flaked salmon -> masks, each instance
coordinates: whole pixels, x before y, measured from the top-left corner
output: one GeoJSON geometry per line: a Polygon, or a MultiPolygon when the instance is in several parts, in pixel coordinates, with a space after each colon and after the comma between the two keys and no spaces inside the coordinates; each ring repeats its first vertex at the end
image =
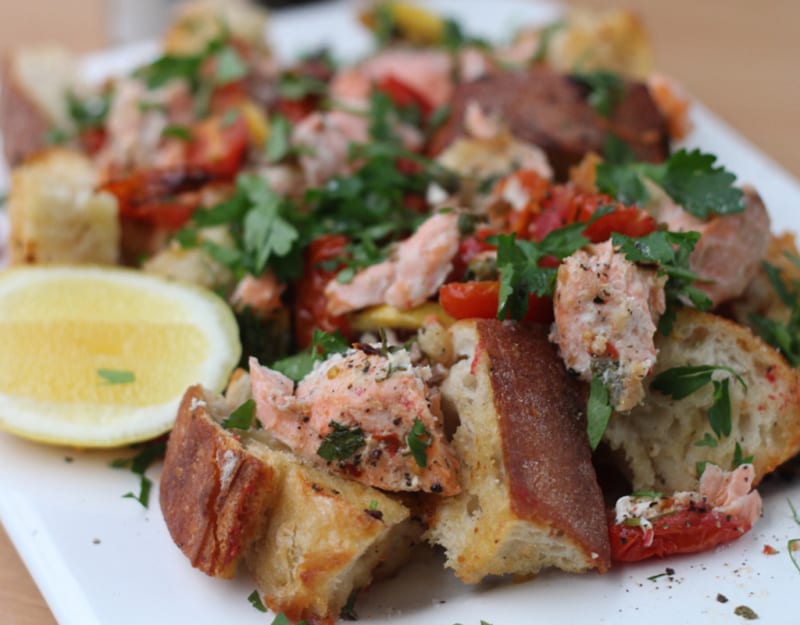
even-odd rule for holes
{"type": "Polygon", "coordinates": [[[458,493],[460,488],[457,477],[458,461],[444,437],[439,392],[428,384],[431,376],[430,367],[412,364],[408,350],[386,351],[365,345],[330,357],[319,365],[294,388],[292,381],[280,373],[261,366],[254,358],[250,359],[251,383],[259,421],[270,434],[299,454],[335,472],[369,485],[392,491],[422,491],[449,495],[458,493]]]}

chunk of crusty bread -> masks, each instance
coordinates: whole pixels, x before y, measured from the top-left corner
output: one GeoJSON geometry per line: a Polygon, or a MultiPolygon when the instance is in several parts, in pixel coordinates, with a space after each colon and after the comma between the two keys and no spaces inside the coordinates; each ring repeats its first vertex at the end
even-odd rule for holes
{"type": "Polygon", "coordinates": [[[446,548],[447,565],[465,582],[474,583],[489,575],[528,575],[550,566],[577,573],[595,568],[603,573],[609,566],[609,546],[603,499],[595,475],[586,433],[585,398],[579,383],[568,376],[555,348],[547,341],[547,329],[489,320],[457,322],[451,329],[455,352],[460,360],[453,365],[442,387],[443,400],[457,411],[461,420],[452,442],[462,462],[461,478],[462,494],[442,500],[430,519],[429,540],[446,548]]]}
{"type": "Polygon", "coordinates": [[[695,445],[710,431],[708,410],[713,400],[710,384],[679,401],[647,387],[645,401],[628,413],[612,415],[604,440],[624,457],[624,467],[632,481],[634,490],[651,489],[668,493],[694,489],[697,484],[696,462],[710,461],[726,469],[731,468],[736,444],[740,445],[744,457],[753,455],[757,481],[800,451],[800,397],[797,374],[775,350],[752,334],[749,329],[721,317],[685,308],[679,313],[670,337],[657,336],[656,343],[659,353],[654,375],[674,367],[690,365],[722,365],[732,368],[745,380],[747,390],[731,378],[729,385],[731,408],[731,435],[721,439],[715,448],[695,445]]]}
{"type": "Polygon", "coordinates": [[[273,611],[284,612],[292,621],[307,620],[311,625],[334,623],[352,592],[370,583],[378,566],[385,575],[401,564],[421,531],[405,506],[379,491],[329,474],[303,463],[256,432],[228,431],[220,423],[246,397],[250,379],[243,375],[228,393],[228,399],[213,395],[198,386],[190,388],[183,398],[174,430],[170,436],[161,481],[160,504],[172,538],[195,567],[212,576],[231,577],[242,560],[255,577],[264,601],[273,611]]]}
{"type": "Polygon", "coordinates": [[[183,3],[177,9],[175,18],[164,36],[163,44],[166,53],[181,56],[198,54],[204,50],[209,43],[228,34],[260,49],[267,50],[266,38],[267,12],[255,4],[246,0],[195,0],[183,3]]]}
{"type": "Polygon", "coordinates": [[[33,152],[44,147],[46,132],[52,128],[70,129],[71,125],[65,95],[68,90],[76,85],[78,73],[76,60],[70,53],[61,48],[53,46],[41,46],[16,51],[5,59],[2,68],[2,91],[0,95],[0,132],[3,138],[4,152],[9,165],[16,165],[33,152]]]}
{"type": "Polygon", "coordinates": [[[52,148],[36,155],[12,171],[11,193],[7,199],[11,232],[10,241],[11,263],[73,263],[116,264],[119,255],[120,237],[117,202],[111,194],[104,192],[96,193],[97,174],[90,160],[78,152],[63,148],[52,148]]]}

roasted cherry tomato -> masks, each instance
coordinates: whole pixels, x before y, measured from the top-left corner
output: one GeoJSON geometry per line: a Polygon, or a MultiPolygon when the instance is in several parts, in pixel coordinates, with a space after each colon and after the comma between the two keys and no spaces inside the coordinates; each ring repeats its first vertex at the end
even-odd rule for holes
{"type": "Polygon", "coordinates": [[[157,226],[172,230],[178,229],[189,219],[198,205],[198,201],[191,192],[198,189],[212,181],[212,177],[204,169],[184,167],[177,168],[141,170],[125,178],[110,181],[100,188],[117,196],[120,217],[142,220],[157,226]]]}
{"type": "Polygon", "coordinates": [[[652,521],[652,530],[617,524],[612,517],[609,527],[612,560],[630,562],[676,554],[701,552],[738,538],[750,529],[750,524],[734,517],[714,511],[695,509],[675,512],[652,521]]]}
{"type": "Polygon", "coordinates": [[[633,237],[645,236],[656,229],[656,222],[647,212],[634,206],[627,206],[606,195],[595,193],[584,193],[569,185],[552,185],[533,170],[520,170],[500,181],[495,190],[496,196],[505,193],[510,185],[516,185],[527,199],[525,206],[512,211],[509,217],[509,228],[520,237],[539,241],[552,231],[574,223],[590,221],[596,211],[602,207],[612,207],[613,211],[599,218],[587,227],[585,235],[592,243],[607,241],[614,232],[633,237]]]}
{"type": "Polygon", "coordinates": [[[239,114],[234,116],[219,115],[205,120],[193,126],[192,130],[193,140],[188,144],[187,159],[188,166],[205,170],[212,178],[226,180],[233,179],[239,170],[245,157],[248,144],[248,131],[243,116],[239,114]]]}
{"type": "MultiPolygon", "coordinates": [[[[439,291],[439,302],[447,314],[456,319],[479,318],[495,318],[497,314],[500,286],[499,281],[474,281],[461,283],[455,282],[444,284],[439,291]]],[[[553,308],[552,299],[540,297],[530,294],[528,304],[528,308],[524,321],[534,323],[550,323],[553,319],[553,308]]]]}
{"type": "Polygon", "coordinates": [[[427,118],[433,110],[433,106],[431,102],[425,95],[406,83],[392,75],[388,75],[380,79],[376,84],[376,88],[387,95],[395,105],[403,108],[407,107],[416,106],[419,110],[423,118],[427,118]]]}
{"type": "Polygon", "coordinates": [[[107,136],[106,130],[99,126],[83,129],[79,135],[79,141],[82,148],[90,155],[94,155],[101,150],[105,144],[107,136]]]}
{"type": "Polygon", "coordinates": [[[326,286],[336,274],[339,269],[324,269],[321,264],[340,257],[349,240],[343,235],[325,235],[312,242],[306,251],[304,273],[296,286],[296,297],[294,311],[294,322],[295,339],[299,347],[303,348],[311,344],[314,328],[329,332],[339,331],[346,336],[349,332],[349,325],[345,316],[330,315],[327,310],[327,299],[324,292],[326,286]]]}

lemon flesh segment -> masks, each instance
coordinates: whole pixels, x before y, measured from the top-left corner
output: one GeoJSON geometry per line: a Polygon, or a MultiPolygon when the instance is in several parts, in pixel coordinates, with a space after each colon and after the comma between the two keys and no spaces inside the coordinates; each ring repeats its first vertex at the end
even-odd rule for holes
{"type": "Polygon", "coordinates": [[[187,386],[198,383],[214,390],[221,390],[240,355],[238,331],[232,312],[225,303],[209,291],[126,270],[102,268],[52,267],[12,269],[0,274],[0,427],[38,441],[87,447],[108,447],[146,440],[171,429],[181,397],[187,386]]]}

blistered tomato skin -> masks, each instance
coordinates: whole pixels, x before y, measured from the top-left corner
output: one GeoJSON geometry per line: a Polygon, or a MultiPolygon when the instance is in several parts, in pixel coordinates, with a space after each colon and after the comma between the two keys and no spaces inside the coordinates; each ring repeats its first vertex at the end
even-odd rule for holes
{"type": "Polygon", "coordinates": [[[338,269],[326,269],[321,265],[328,261],[341,257],[349,239],[343,235],[325,235],[312,242],[306,252],[304,273],[296,286],[296,297],[294,310],[295,320],[295,339],[299,348],[304,348],[311,344],[314,329],[319,329],[330,333],[338,331],[347,336],[350,330],[349,324],[345,315],[331,315],[327,309],[327,299],[324,292],[327,285],[336,275],[338,269]]]}
{"type": "MultiPolygon", "coordinates": [[[[496,317],[498,309],[500,285],[499,281],[474,281],[462,283],[449,283],[442,286],[439,291],[439,302],[447,314],[456,319],[481,318],[486,319],[496,317]]],[[[528,308],[524,321],[532,323],[550,323],[553,319],[553,306],[551,298],[541,297],[531,294],[529,297],[528,308]]]]}
{"type": "Polygon", "coordinates": [[[675,554],[697,553],[708,550],[738,538],[750,529],[751,524],[732,515],[713,511],[700,509],[679,511],[652,521],[652,528],[647,528],[616,523],[612,516],[609,525],[612,561],[634,562],[656,557],[663,557],[675,554]]]}

